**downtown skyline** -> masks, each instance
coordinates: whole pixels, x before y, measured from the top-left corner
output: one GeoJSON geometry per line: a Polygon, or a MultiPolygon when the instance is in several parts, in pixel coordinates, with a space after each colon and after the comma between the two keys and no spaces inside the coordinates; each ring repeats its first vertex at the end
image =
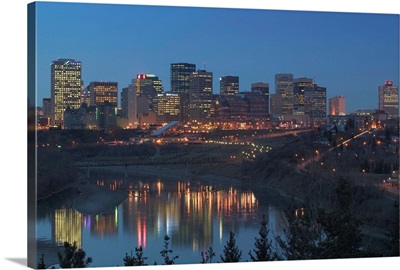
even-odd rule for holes
{"type": "Polygon", "coordinates": [[[159,77],[166,92],[170,91],[170,63],[183,62],[196,64],[196,69],[204,69],[213,72],[213,92],[219,95],[219,78],[231,75],[240,77],[239,91],[250,91],[252,83],[261,82],[270,83],[270,93],[275,93],[274,76],[278,73],[293,73],[295,78],[304,77],[315,79],[316,83],[328,89],[327,98],[344,95],[347,101],[347,112],[363,109],[378,109],[378,88],[385,80],[392,80],[394,85],[398,85],[398,16],[394,15],[321,12],[281,11],[210,8],[169,7],[123,5],[60,3],[48,3],[40,2],[38,6],[37,26],[38,66],[37,100],[39,105],[42,99],[50,96],[50,73],[49,64],[56,58],[73,58],[82,62],[82,78],[86,87],[91,81],[113,81],[119,84],[119,96],[122,88],[129,85],[136,74],[151,73],[159,77]],[[63,17],[62,23],[57,17],[64,13],[76,15],[63,17]],[[151,18],[157,15],[157,20],[149,19],[143,14],[152,14],[151,18]]]}

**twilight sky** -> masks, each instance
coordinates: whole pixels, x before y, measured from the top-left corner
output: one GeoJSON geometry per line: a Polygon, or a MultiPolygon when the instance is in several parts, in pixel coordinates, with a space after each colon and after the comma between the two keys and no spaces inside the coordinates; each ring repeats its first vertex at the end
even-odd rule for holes
{"type": "Polygon", "coordinates": [[[360,109],[373,109],[378,107],[378,87],[386,80],[392,80],[395,85],[399,85],[399,16],[385,14],[346,13],[213,8],[167,7],[129,5],[89,4],[37,2],[37,52],[38,104],[42,105],[42,98],[50,96],[50,61],[60,58],[73,58],[82,62],[82,76],[85,87],[92,81],[118,81],[119,91],[128,86],[137,73],[154,73],[161,79],[165,90],[170,91],[170,63],[181,62],[195,63],[198,68],[213,72],[214,78],[214,93],[219,93],[219,77],[227,75],[236,75],[240,77],[240,91],[250,90],[250,83],[261,81],[270,83],[270,93],[275,93],[274,79],[275,73],[293,73],[295,78],[302,77],[315,78],[318,85],[327,87],[327,98],[343,94],[346,98],[347,113],[360,109]]]}

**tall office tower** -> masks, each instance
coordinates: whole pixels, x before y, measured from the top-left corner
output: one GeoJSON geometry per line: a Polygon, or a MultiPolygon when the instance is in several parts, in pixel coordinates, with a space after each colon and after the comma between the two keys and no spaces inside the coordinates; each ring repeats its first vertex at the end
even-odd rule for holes
{"type": "Polygon", "coordinates": [[[292,114],[295,115],[304,115],[305,111],[305,104],[304,100],[305,96],[305,87],[308,87],[313,85],[313,80],[308,78],[297,78],[293,80],[293,109],[292,114]]]}
{"type": "Polygon", "coordinates": [[[180,99],[180,113],[181,117],[180,121],[184,122],[188,122],[189,121],[190,105],[189,92],[181,92],[183,93],[179,93],[180,99]]]}
{"type": "Polygon", "coordinates": [[[309,86],[305,87],[305,114],[308,114],[310,118],[310,121],[317,125],[321,124],[326,123],[326,87],[321,87],[316,84],[312,85],[314,86],[309,86]]]}
{"type": "Polygon", "coordinates": [[[162,94],[157,95],[157,112],[156,120],[157,118],[157,123],[161,124],[166,123],[173,121],[179,121],[181,120],[180,109],[180,96],[179,94],[171,93],[166,93],[162,94]]]}
{"type": "Polygon", "coordinates": [[[239,93],[239,77],[237,76],[225,76],[220,78],[220,94],[223,95],[233,95],[239,93]]]}
{"type": "Polygon", "coordinates": [[[196,120],[201,122],[202,121],[207,120],[211,117],[210,112],[213,94],[212,88],[213,78],[213,73],[205,70],[199,70],[193,73],[190,77],[189,92],[189,102],[190,106],[189,117],[191,121],[196,120]]]}
{"type": "Polygon", "coordinates": [[[330,98],[329,101],[329,115],[334,115],[336,116],[343,115],[341,116],[346,115],[345,110],[345,97],[343,96],[335,96],[337,97],[330,98]]]}
{"type": "Polygon", "coordinates": [[[149,101],[150,110],[154,112],[154,105],[153,100],[158,96],[156,95],[160,94],[164,93],[164,89],[162,85],[162,82],[156,75],[152,74],[137,74],[134,84],[138,96],[142,96],[146,97],[149,101]]]}
{"type": "Polygon", "coordinates": [[[122,115],[127,117],[125,118],[128,119],[128,127],[131,128],[137,128],[138,124],[138,81],[139,77],[138,79],[138,74],[134,79],[132,79],[131,83],[128,87],[124,88],[123,89],[121,95],[121,106],[123,111],[122,115]]]}
{"type": "Polygon", "coordinates": [[[192,74],[192,73],[196,71],[196,66],[195,64],[185,63],[173,63],[171,64],[170,65],[170,89],[172,93],[185,93],[189,92],[189,79],[192,74]]]}
{"type": "Polygon", "coordinates": [[[399,87],[397,86],[393,86],[393,82],[391,81],[385,81],[383,86],[379,86],[379,110],[382,110],[386,112],[388,116],[388,119],[394,118],[399,116],[399,87]]]}
{"type": "Polygon", "coordinates": [[[251,92],[258,92],[262,93],[267,96],[269,96],[269,83],[260,82],[256,82],[251,84],[251,92]]]}
{"type": "Polygon", "coordinates": [[[269,89],[269,85],[270,84],[261,82],[251,83],[251,92],[258,92],[264,94],[266,97],[266,110],[269,115],[270,109],[270,104],[269,106],[270,98],[269,89]]]}
{"type": "Polygon", "coordinates": [[[270,95],[270,113],[271,113],[273,117],[280,117],[282,114],[282,95],[276,93],[270,95]]]}
{"type": "Polygon", "coordinates": [[[58,59],[51,62],[51,91],[52,109],[51,124],[61,126],[63,123],[63,116],[64,112],[68,106],[72,109],[77,109],[81,106],[80,96],[82,88],[82,80],[81,71],[82,65],[80,61],[75,61],[75,59],[58,59]]]}
{"type": "Polygon", "coordinates": [[[88,87],[90,95],[90,105],[92,106],[96,106],[103,105],[104,102],[109,102],[109,106],[116,107],[118,106],[118,83],[116,82],[107,82],[95,81],[90,83],[88,87]]]}
{"type": "Polygon", "coordinates": [[[136,128],[138,124],[137,109],[137,90],[135,84],[135,80],[132,80],[132,84],[128,86],[128,124],[130,128],[136,128]]]}
{"type": "MultiPolygon", "coordinates": [[[[144,96],[137,96],[137,114],[139,114],[148,113],[150,110],[150,106],[148,98],[144,96]]],[[[157,96],[153,101],[153,109],[155,113],[157,110],[157,96]]]]}
{"type": "Polygon", "coordinates": [[[284,73],[280,74],[276,74],[275,77],[275,94],[281,95],[282,99],[282,105],[281,114],[284,115],[288,115],[292,114],[293,106],[293,74],[287,74],[284,73]]]}
{"type": "Polygon", "coordinates": [[[42,104],[43,110],[43,117],[51,117],[51,98],[43,98],[42,104]]]}
{"type": "Polygon", "coordinates": [[[121,107],[122,109],[121,118],[128,119],[128,106],[129,102],[128,97],[129,93],[129,87],[126,87],[122,89],[121,94],[121,107]]]}

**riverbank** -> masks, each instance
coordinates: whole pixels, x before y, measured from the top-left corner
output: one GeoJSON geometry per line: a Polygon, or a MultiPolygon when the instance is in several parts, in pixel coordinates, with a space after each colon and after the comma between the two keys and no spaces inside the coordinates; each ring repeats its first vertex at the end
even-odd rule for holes
{"type": "Polygon", "coordinates": [[[162,180],[167,182],[171,180],[175,181],[178,180],[183,180],[200,181],[212,184],[221,184],[226,185],[243,183],[243,181],[237,173],[230,174],[224,173],[228,164],[219,164],[215,165],[211,164],[206,165],[202,164],[196,165],[195,168],[189,168],[184,165],[173,165],[164,166],[160,165],[156,166],[140,165],[130,166],[127,168],[120,166],[92,168],[93,171],[106,172],[110,172],[118,174],[122,176],[126,175],[127,178],[147,177],[149,176],[155,178],[162,178],[162,180]]]}
{"type": "Polygon", "coordinates": [[[47,199],[53,196],[63,192],[69,189],[71,187],[68,185],[63,187],[58,190],[51,192],[45,195],[39,196],[38,196],[36,200],[38,201],[36,202],[39,202],[47,199]]]}
{"type": "MultiPolygon", "coordinates": [[[[235,186],[253,190],[258,196],[268,196],[271,194],[276,194],[290,201],[293,200],[297,203],[301,204],[309,192],[302,186],[305,180],[308,176],[290,169],[288,165],[285,170],[277,165],[268,178],[260,177],[261,173],[253,172],[253,174],[245,175],[242,171],[241,163],[230,162],[232,163],[214,164],[197,164],[193,165],[177,164],[152,166],[144,165],[129,166],[125,169],[123,166],[95,168],[91,169],[103,173],[114,173],[117,175],[126,176],[127,179],[131,178],[150,177],[154,179],[161,178],[166,184],[170,181],[175,183],[176,180],[185,181],[190,181],[191,183],[200,182],[204,184],[217,185],[224,187],[235,186]]],[[[379,199],[377,194],[373,194],[370,199],[371,202],[377,204],[379,199]]],[[[335,183],[332,182],[324,186],[326,190],[333,190],[335,183]]],[[[387,208],[391,208],[391,204],[379,212],[387,212],[387,208]]],[[[370,188],[362,187],[369,193],[373,192],[370,188]]],[[[326,204],[320,202],[318,207],[325,207],[326,204]]],[[[338,177],[333,174],[332,177],[338,177]]],[[[363,203],[367,205],[368,201],[363,203]]]]}
{"type": "MultiPolygon", "coordinates": [[[[110,173],[123,176],[126,176],[127,179],[132,178],[151,177],[155,179],[160,178],[165,183],[171,182],[175,183],[176,180],[189,181],[192,183],[200,182],[205,185],[209,184],[215,186],[227,187],[234,186],[242,188],[254,190],[258,196],[268,197],[275,193],[278,197],[282,197],[289,201],[294,200],[299,203],[300,203],[304,200],[293,192],[293,188],[289,188],[289,192],[278,185],[268,185],[269,181],[256,180],[251,177],[242,175],[239,163],[227,163],[225,164],[199,164],[188,168],[186,165],[150,166],[144,165],[129,166],[125,172],[125,167],[120,166],[92,168],[93,171],[97,171],[99,173],[110,173]]],[[[287,176],[284,182],[296,181],[289,176],[287,176]]],[[[265,199],[270,200],[270,198],[265,199]]]]}

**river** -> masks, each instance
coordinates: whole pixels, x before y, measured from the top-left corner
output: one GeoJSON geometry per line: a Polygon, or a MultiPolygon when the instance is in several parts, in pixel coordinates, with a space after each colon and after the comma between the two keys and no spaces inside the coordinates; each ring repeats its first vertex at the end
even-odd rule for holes
{"type": "Polygon", "coordinates": [[[44,254],[46,265],[57,263],[57,251],[60,251],[63,241],[75,242],[86,251],[87,256],[93,257],[92,267],[124,266],[123,258],[142,245],[147,264],[164,264],[160,252],[163,248],[165,234],[170,237],[169,248],[174,251],[170,256],[180,256],[175,260],[175,264],[186,264],[201,263],[201,252],[212,247],[216,255],[212,262],[220,261],[224,246],[229,238],[230,231],[234,232],[237,246],[242,250],[242,261],[251,261],[248,252],[254,248],[255,237],[259,237],[258,233],[263,214],[266,217],[270,231],[269,236],[273,241],[274,235],[282,235],[284,227],[283,210],[288,206],[288,200],[271,191],[240,184],[222,184],[216,179],[210,181],[166,179],[149,176],[124,178],[122,173],[91,172],[90,182],[99,185],[128,192],[128,198],[105,213],[98,215],[85,215],[74,209],[74,198],[79,195],[71,191],[66,191],[38,203],[37,231],[38,255],[44,254]]]}

